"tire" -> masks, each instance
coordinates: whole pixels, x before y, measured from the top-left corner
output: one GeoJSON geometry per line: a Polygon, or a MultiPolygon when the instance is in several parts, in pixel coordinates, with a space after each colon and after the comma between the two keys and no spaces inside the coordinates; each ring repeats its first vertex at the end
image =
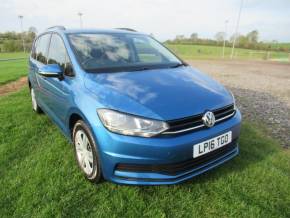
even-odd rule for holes
{"type": "Polygon", "coordinates": [[[95,183],[99,183],[101,180],[101,175],[102,175],[99,155],[95,141],[93,136],[88,126],[81,120],[78,120],[74,126],[73,131],[73,141],[75,153],[76,160],[79,167],[83,173],[86,179],[90,181],[95,183]]]}
{"type": "Polygon", "coordinates": [[[38,113],[42,113],[42,111],[40,107],[39,107],[36,99],[35,92],[33,88],[31,88],[30,91],[32,104],[32,108],[34,112],[38,113]]]}

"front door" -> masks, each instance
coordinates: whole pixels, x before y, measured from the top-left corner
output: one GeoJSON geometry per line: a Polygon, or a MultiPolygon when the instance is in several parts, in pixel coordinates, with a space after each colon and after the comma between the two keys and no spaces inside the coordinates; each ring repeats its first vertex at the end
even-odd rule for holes
{"type": "Polygon", "coordinates": [[[61,68],[63,72],[63,78],[59,79],[60,78],[47,78],[44,80],[43,87],[48,94],[47,99],[47,105],[55,121],[64,129],[66,115],[71,97],[70,92],[70,83],[73,78],[67,75],[72,75],[72,69],[70,61],[64,44],[62,39],[59,35],[54,33],[51,38],[49,47],[48,52],[48,64],[58,64],[61,68]]]}

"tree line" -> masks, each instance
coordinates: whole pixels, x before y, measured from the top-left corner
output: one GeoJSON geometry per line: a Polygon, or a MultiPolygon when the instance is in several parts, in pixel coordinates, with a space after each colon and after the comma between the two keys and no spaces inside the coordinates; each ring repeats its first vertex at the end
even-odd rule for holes
{"type": "MultiPolygon", "coordinates": [[[[36,36],[37,32],[36,28],[31,27],[26,31],[21,33],[13,32],[15,31],[9,32],[0,33],[0,52],[12,52],[23,51],[25,48],[25,51],[30,51],[33,41],[36,36]],[[24,42],[24,49],[23,46],[23,40],[24,42]]],[[[274,40],[270,43],[259,41],[259,33],[257,30],[253,30],[245,35],[237,34],[236,39],[236,43],[235,47],[242,48],[260,50],[277,51],[290,52],[290,44],[284,43],[279,43],[274,40]]],[[[214,39],[208,39],[200,38],[197,33],[193,33],[188,37],[182,35],[178,35],[172,40],[167,40],[166,43],[177,44],[189,44],[206,45],[210,45],[223,46],[223,42],[228,47],[232,46],[234,35],[227,39],[225,32],[219,32],[215,34],[214,39]]]]}
{"type": "MultiPolygon", "coordinates": [[[[259,33],[257,30],[253,30],[245,35],[241,34],[237,34],[236,37],[236,42],[235,47],[248,49],[261,50],[275,51],[290,52],[290,45],[286,43],[279,43],[275,40],[274,39],[271,43],[267,42],[259,41],[259,33]]],[[[198,37],[198,33],[193,33],[188,37],[187,37],[183,35],[178,35],[172,40],[167,40],[166,43],[173,44],[187,44],[208,45],[223,46],[224,42],[226,47],[231,47],[234,40],[235,35],[232,35],[228,40],[225,32],[218,32],[217,34],[216,32],[214,39],[206,39],[198,37]]]]}
{"type": "Polygon", "coordinates": [[[0,52],[12,52],[25,51],[30,51],[32,44],[36,36],[37,32],[36,28],[32,27],[30,27],[27,31],[20,33],[19,33],[12,31],[8,32],[0,33],[0,52]],[[23,40],[24,42],[24,49],[23,46],[23,40]]]}

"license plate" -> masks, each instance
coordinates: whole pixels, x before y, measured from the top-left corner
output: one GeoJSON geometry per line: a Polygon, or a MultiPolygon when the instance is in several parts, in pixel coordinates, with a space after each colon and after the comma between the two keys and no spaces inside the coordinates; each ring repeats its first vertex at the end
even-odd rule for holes
{"type": "Polygon", "coordinates": [[[194,145],[193,148],[193,158],[195,158],[206,154],[210,152],[228,144],[231,143],[232,139],[232,132],[230,131],[228,132],[218,136],[202,142],[194,145]]]}

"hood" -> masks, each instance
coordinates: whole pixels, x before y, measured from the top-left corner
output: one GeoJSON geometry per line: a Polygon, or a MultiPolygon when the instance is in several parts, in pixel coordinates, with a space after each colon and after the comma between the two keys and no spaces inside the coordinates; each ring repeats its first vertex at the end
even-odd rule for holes
{"type": "Polygon", "coordinates": [[[170,120],[191,116],[205,112],[207,110],[213,110],[233,103],[232,97],[224,87],[206,75],[191,67],[179,67],[171,69],[157,69],[141,71],[110,73],[87,73],[85,77],[85,87],[92,93],[93,93],[102,107],[113,109],[124,112],[155,119],[170,120]]]}

